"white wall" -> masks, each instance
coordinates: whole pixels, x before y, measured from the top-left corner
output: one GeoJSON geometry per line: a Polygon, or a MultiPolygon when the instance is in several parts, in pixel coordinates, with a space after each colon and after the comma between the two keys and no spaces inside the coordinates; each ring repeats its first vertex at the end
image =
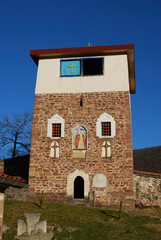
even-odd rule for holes
{"type": "MultiPolygon", "coordinates": [[[[129,83],[128,68],[127,55],[117,55],[113,56],[104,56],[104,74],[100,76],[90,76],[64,77],[60,77],[60,59],[47,59],[39,60],[38,71],[37,78],[36,89],[35,93],[71,93],[88,92],[92,92],[125,91],[129,91],[129,83]]],[[[71,58],[66,58],[69,59],[71,58]]]]}

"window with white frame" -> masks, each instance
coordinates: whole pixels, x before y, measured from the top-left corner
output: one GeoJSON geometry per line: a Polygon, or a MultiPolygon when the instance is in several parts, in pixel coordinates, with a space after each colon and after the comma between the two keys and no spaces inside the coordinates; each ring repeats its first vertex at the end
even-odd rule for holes
{"type": "Polygon", "coordinates": [[[65,122],[65,118],[64,120],[60,115],[56,114],[52,117],[53,118],[48,119],[47,136],[48,137],[50,137],[52,139],[61,139],[59,138],[64,137],[65,122]]]}
{"type": "Polygon", "coordinates": [[[111,138],[115,137],[116,133],[116,129],[115,122],[113,117],[106,113],[104,113],[97,119],[96,128],[96,135],[100,138],[111,138]]]}

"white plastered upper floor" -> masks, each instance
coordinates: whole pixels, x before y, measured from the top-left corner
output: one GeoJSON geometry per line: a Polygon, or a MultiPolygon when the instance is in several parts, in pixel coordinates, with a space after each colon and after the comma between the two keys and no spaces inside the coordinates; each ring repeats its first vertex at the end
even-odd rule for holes
{"type": "MultiPolygon", "coordinates": [[[[37,78],[36,88],[35,92],[36,94],[49,93],[72,93],[95,92],[99,92],[122,91],[129,91],[129,81],[128,66],[127,55],[116,55],[112,56],[104,56],[104,71],[103,75],[93,76],[84,76],[64,77],[60,77],[60,59],[39,59],[37,78]]],[[[72,58],[65,58],[68,59],[74,59],[72,58]]]]}

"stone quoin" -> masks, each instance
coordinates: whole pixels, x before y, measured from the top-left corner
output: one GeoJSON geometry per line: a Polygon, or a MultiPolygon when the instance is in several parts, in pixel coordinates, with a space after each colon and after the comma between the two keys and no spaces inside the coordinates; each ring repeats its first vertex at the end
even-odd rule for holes
{"type": "Polygon", "coordinates": [[[130,93],[135,93],[134,50],[134,45],[121,45],[117,46],[111,46],[89,47],[56,49],[42,50],[33,50],[29,53],[38,66],[37,80],[36,84],[32,131],[29,176],[30,191],[35,193],[35,196],[40,197],[43,190],[45,198],[52,201],[60,201],[65,202],[83,199],[92,205],[94,200],[96,206],[103,206],[118,207],[122,200],[124,208],[130,209],[134,208],[133,171],[133,158],[132,139],[131,118],[130,93]]]}

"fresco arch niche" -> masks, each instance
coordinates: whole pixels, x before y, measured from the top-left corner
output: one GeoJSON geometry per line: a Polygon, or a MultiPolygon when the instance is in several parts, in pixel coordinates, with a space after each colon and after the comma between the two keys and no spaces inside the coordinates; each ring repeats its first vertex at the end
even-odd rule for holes
{"type": "Polygon", "coordinates": [[[76,158],[85,158],[86,154],[87,144],[87,131],[85,127],[81,125],[78,125],[72,129],[72,142],[73,156],[71,157],[76,158]]]}

